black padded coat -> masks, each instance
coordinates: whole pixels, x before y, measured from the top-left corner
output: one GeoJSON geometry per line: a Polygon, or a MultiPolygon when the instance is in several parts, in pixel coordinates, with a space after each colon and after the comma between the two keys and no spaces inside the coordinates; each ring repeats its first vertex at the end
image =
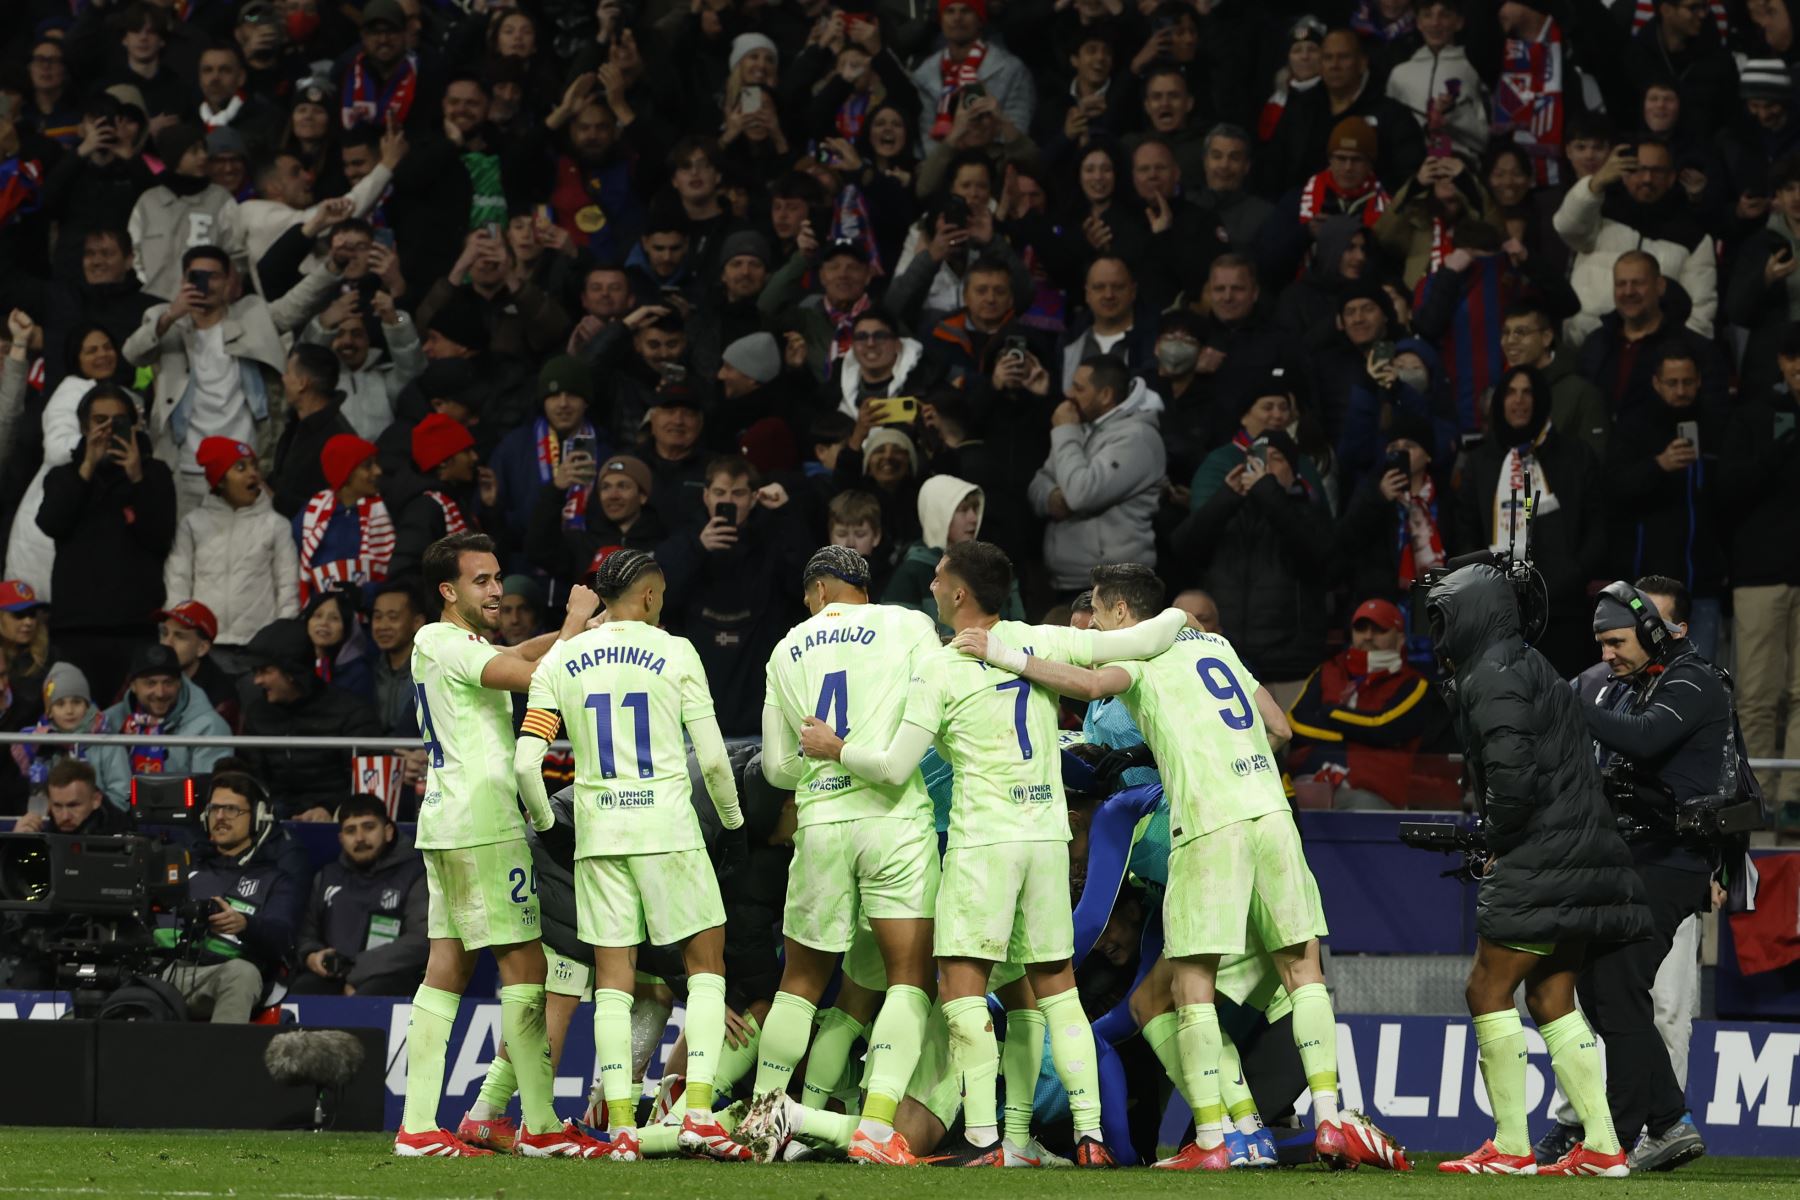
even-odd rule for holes
{"type": "Polygon", "coordinates": [[[1437,649],[1455,672],[1450,701],[1482,813],[1493,867],[1480,882],[1476,931],[1489,942],[1513,944],[1635,940],[1648,935],[1650,923],[1643,886],[1609,808],[1576,697],[1541,654],[1523,644],[1518,610],[1504,576],[1491,566],[1458,569],[1431,590],[1426,610],[1437,649]]]}

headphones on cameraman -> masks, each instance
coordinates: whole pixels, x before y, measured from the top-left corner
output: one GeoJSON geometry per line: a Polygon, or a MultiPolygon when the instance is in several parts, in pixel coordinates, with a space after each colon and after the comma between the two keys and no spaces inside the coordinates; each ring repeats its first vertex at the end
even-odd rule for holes
{"type": "Polygon", "coordinates": [[[1636,588],[1627,581],[1620,580],[1607,585],[1599,594],[1624,606],[1630,614],[1640,643],[1654,660],[1660,657],[1674,638],[1660,614],[1651,606],[1646,604],[1636,588]]]}
{"type": "Polygon", "coordinates": [[[262,782],[246,771],[225,771],[211,777],[208,790],[207,803],[210,810],[213,793],[221,786],[244,795],[251,804],[253,850],[261,845],[273,830],[276,823],[274,808],[269,794],[262,782]]]}

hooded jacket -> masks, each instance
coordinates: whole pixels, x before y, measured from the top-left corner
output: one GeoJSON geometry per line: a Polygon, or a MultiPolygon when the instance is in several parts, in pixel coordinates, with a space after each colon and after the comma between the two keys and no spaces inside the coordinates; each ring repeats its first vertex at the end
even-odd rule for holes
{"type": "MultiPolygon", "coordinates": [[[[158,732],[170,736],[229,736],[232,730],[215,710],[207,696],[191,679],[183,678],[174,704],[160,724],[158,732]]],[[[94,768],[98,786],[112,804],[124,810],[129,804],[134,754],[141,753],[138,747],[103,745],[88,748],[89,759],[94,768]]],[[[227,753],[223,748],[168,748],[159,748],[157,773],[175,776],[210,773],[219,759],[227,753]]],[[[137,705],[129,694],[102,713],[105,733],[120,733],[137,705]]]]}
{"type": "Polygon", "coordinates": [[[1644,890],[1606,800],[1576,696],[1542,655],[1523,644],[1517,606],[1502,574],[1490,566],[1469,566],[1455,571],[1432,589],[1425,604],[1437,653],[1453,672],[1453,687],[1446,689],[1486,834],[1491,867],[1479,884],[1476,930],[1486,941],[1500,943],[1552,943],[1582,941],[1631,941],[1647,936],[1651,925],[1644,890]]]}
{"type": "MultiPolygon", "coordinates": [[[[918,512],[922,533],[921,540],[908,546],[902,560],[881,596],[881,603],[901,605],[937,617],[936,605],[930,590],[931,582],[948,541],[948,531],[956,511],[971,493],[975,493],[977,508],[975,536],[979,537],[986,510],[986,495],[978,485],[950,475],[936,475],[924,481],[918,494],[918,512]]],[[[1000,615],[1007,619],[1024,620],[1024,612],[1016,580],[1000,615]]]]}
{"type": "Polygon", "coordinates": [[[165,593],[172,604],[195,598],[206,605],[218,619],[217,644],[244,645],[272,618],[298,616],[298,560],[290,522],[275,512],[267,489],[250,506],[234,510],[218,493],[210,493],[183,519],[164,570],[165,593]]]}
{"type": "MultiPolygon", "coordinates": [[[[291,677],[300,693],[292,702],[274,703],[256,688],[244,708],[243,733],[252,736],[354,736],[379,730],[379,719],[368,702],[319,680],[313,670],[313,651],[303,623],[295,618],[274,621],[257,633],[247,647],[248,666],[271,665],[291,677]]],[[[352,791],[350,749],[258,749],[239,751],[258,779],[267,781],[279,815],[285,818],[318,805],[331,810],[352,791]]]]}
{"type": "Polygon", "coordinates": [[[1091,568],[1105,562],[1135,562],[1155,566],[1156,552],[1152,526],[1166,469],[1166,452],[1157,426],[1162,401],[1139,379],[1133,379],[1125,401],[1095,420],[1052,427],[1050,457],[1031,482],[1028,492],[1033,511],[1047,517],[1051,493],[1058,491],[1073,514],[1065,520],[1049,522],[1044,533],[1044,557],[1055,589],[1074,592],[1087,586],[1091,568]]]}
{"type": "Polygon", "coordinates": [[[1341,272],[1342,259],[1356,237],[1361,234],[1369,243],[1366,227],[1354,216],[1328,216],[1320,222],[1313,244],[1313,253],[1301,277],[1282,289],[1275,311],[1275,323],[1296,340],[1312,345],[1325,341],[1335,332],[1335,322],[1339,309],[1337,295],[1347,282],[1341,272]]]}

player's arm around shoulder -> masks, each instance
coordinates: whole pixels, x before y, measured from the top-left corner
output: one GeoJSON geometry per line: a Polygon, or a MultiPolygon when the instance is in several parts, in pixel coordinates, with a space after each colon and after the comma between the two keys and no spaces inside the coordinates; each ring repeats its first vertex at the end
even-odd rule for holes
{"type": "Polygon", "coordinates": [[[1038,656],[1007,645],[990,630],[972,628],[959,632],[949,645],[958,653],[1020,676],[1063,695],[1089,700],[1115,695],[1127,690],[1133,682],[1133,676],[1122,668],[1111,666],[1093,669],[1038,656]]]}

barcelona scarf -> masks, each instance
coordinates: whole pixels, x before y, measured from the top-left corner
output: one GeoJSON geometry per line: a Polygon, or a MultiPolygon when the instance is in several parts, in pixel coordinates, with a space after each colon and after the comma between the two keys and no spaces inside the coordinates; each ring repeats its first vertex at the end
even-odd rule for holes
{"type": "Polygon", "coordinates": [[[396,68],[386,87],[377,88],[366,64],[366,53],[359,52],[352,63],[345,82],[341,116],[345,130],[372,123],[383,124],[391,114],[396,122],[404,123],[416,98],[418,74],[416,55],[409,53],[396,68]]]}
{"type": "Polygon", "coordinates": [[[0,226],[7,225],[19,217],[36,211],[40,207],[43,178],[42,165],[36,160],[15,156],[0,162],[0,226]]]}
{"type": "MultiPolygon", "coordinates": [[[[560,459],[562,445],[546,419],[539,417],[535,423],[535,434],[537,465],[541,483],[547,484],[552,481],[555,468],[560,459]]],[[[578,483],[567,488],[562,514],[562,527],[566,530],[582,530],[586,528],[585,517],[590,489],[588,485],[578,483]]],[[[595,439],[597,445],[597,437],[591,424],[584,422],[575,436],[595,439]]]]}
{"type": "MultiPolygon", "coordinates": [[[[168,758],[168,749],[162,746],[148,745],[136,745],[129,748],[132,775],[159,774],[164,772],[168,758]]],[[[127,735],[153,735],[161,729],[162,719],[145,712],[133,711],[126,718],[120,732],[127,735]]]]}

